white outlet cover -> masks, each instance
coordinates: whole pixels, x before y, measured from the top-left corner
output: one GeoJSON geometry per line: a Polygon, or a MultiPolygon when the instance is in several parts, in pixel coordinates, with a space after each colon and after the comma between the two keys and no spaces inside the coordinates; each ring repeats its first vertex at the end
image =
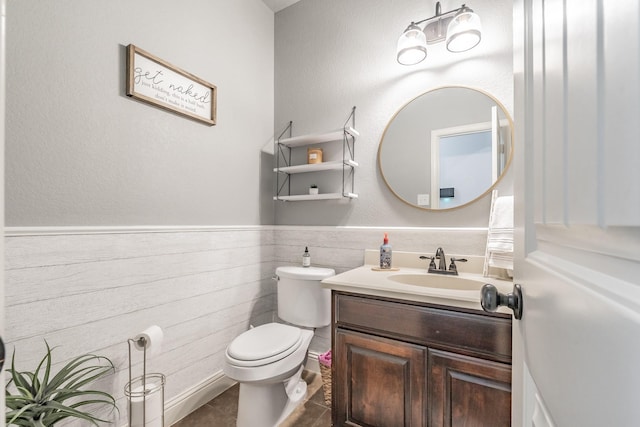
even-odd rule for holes
{"type": "Polygon", "coordinates": [[[428,194],[418,194],[417,197],[417,205],[422,206],[426,206],[430,205],[430,195],[428,194]]]}

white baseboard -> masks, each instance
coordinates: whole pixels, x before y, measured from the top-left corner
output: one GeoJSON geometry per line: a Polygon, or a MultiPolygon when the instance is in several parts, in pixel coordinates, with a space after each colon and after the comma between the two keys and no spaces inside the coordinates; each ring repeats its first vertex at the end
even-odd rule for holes
{"type": "Polygon", "coordinates": [[[225,391],[237,383],[223,374],[222,370],[217,373],[188,389],[169,401],[165,405],[165,426],[170,426],[188,415],[225,391]]]}

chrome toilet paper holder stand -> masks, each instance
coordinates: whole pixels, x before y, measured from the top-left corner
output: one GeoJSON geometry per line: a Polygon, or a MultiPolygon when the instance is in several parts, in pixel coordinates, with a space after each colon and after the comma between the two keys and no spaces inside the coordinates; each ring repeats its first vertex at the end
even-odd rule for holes
{"type": "Polygon", "coordinates": [[[138,427],[132,424],[132,405],[134,398],[142,398],[142,423],[139,427],[146,427],[146,401],[149,396],[158,392],[161,393],[162,410],[161,415],[161,425],[164,427],[165,423],[164,408],[164,388],[166,380],[165,376],[160,373],[151,373],[147,374],[146,370],[147,350],[147,341],[145,337],[141,337],[137,339],[127,339],[128,347],[128,371],[129,381],[125,386],[125,395],[128,401],[128,427],[138,427]],[[143,348],[143,372],[141,376],[132,378],[132,344],[143,348]],[[137,386],[141,386],[141,390],[137,391],[137,386]]]}

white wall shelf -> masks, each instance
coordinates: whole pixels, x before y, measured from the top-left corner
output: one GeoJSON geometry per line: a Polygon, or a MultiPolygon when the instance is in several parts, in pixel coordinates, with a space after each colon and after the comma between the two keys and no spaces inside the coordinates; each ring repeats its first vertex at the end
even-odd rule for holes
{"type": "Polygon", "coordinates": [[[353,199],[358,198],[358,195],[353,193],[347,193],[343,194],[339,193],[323,193],[315,195],[307,195],[303,194],[299,195],[281,196],[274,196],[273,199],[283,201],[298,201],[321,200],[335,200],[344,198],[348,198],[353,199]]]}
{"type": "Polygon", "coordinates": [[[346,128],[320,134],[312,134],[280,139],[278,143],[291,148],[315,144],[320,144],[329,142],[342,140],[345,132],[355,137],[359,137],[359,133],[352,127],[344,127],[346,128]]]}
{"type": "Polygon", "coordinates": [[[358,163],[352,160],[348,159],[344,161],[340,160],[334,161],[330,161],[317,164],[305,164],[283,167],[277,168],[273,168],[274,172],[278,172],[290,174],[301,173],[314,172],[332,170],[338,170],[342,169],[344,165],[351,167],[359,167],[358,163]]]}
{"type": "Polygon", "coordinates": [[[355,168],[360,165],[354,160],[355,140],[359,135],[355,127],[355,105],[341,130],[317,134],[310,134],[291,137],[292,123],[291,121],[275,143],[276,164],[273,170],[276,174],[276,194],[273,200],[288,201],[327,200],[345,198],[354,199],[358,197],[354,190],[354,182],[355,168]],[[342,192],[321,193],[315,195],[305,194],[291,194],[291,175],[325,171],[342,171],[342,192]],[[295,148],[338,141],[342,141],[342,158],[330,160],[313,164],[292,164],[292,152],[295,148]],[[286,132],[290,133],[288,137],[282,137],[286,132]]]}

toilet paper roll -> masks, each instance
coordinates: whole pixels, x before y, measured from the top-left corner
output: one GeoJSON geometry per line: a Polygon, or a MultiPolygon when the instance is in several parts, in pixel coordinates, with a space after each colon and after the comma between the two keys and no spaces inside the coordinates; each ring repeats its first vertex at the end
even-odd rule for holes
{"type": "MultiPolygon", "coordinates": [[[[163,427],[162,422],[163,409],[162,394],[159,388],[159,384],[154,383],[146,384],[146,390],[152,390],[157,389],[157,391],[151,394],[147,395],[145,400],[142,396],[131,397],[130,409],[131,413],[131,427],[163,427]],[[143,411],[146,411],[145,416],[145,422],[143,426],[143,411]]],[[[138,394],[142,394],[142,385],[133,389],[132,392],[134,395],[138,394]]]]}
{"type": "Polygon", "coordinates": [[[141,351],[146,347],[147,355],[151,355],[159,353],[163,339],[163,332],[161,328],[156,325],[152,325],[134,337],[134,345],[136,349],[141,351]]]}

